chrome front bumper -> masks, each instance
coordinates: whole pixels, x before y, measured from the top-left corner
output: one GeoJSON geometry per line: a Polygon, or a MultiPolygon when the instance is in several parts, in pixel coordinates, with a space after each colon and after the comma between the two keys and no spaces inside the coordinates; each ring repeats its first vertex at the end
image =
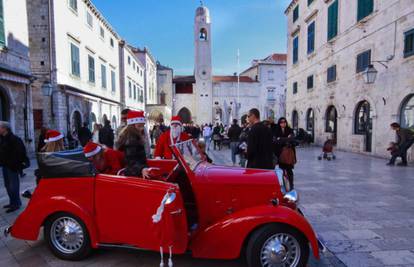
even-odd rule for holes
{"type": "Polygon", "coordinates": [[[12,227],[10,226],[9,226],[4,229],[4,233],[3,233],[5,237],[8,237],[11,231],[12,227]]]}

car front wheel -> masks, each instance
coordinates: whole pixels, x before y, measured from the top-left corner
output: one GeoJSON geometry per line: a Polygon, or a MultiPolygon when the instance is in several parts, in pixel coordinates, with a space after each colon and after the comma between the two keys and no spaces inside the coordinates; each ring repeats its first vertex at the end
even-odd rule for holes
{"type": "Polygon", "coordinates": [[[248,243],[246,251],[247,261],[249,267],[299,267],[306,266],[309,256],[309,247],[308,242],[304,236],[297,230],[284,225],[271,224],[260,228],[253,233],[248,243]]]}
{"type": "Polygon", "coordinates": [[[62,259],[67,260],[80,260],[86,258],[90,253],[92,249],[90,243],[89,235],[85,224],[77,217],[68,213],[59,213],[53,215],[45,222],[44,229],[44,236],[47,243],[53,254],[62,259]]]}

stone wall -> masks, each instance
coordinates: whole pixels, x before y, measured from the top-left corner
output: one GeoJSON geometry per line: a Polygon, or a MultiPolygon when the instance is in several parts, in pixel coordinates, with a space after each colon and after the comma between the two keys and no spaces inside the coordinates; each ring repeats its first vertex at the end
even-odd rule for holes
{"type": "Polygon", "coordinates": [[[403,52],[404,46],[404,32],[414,28],[414,6],[410,1],[398,0],[384,1],[374,0],[374,12],[357,23],[357,1],[339,1],[339,20],[338,35],[327,43],[327,14],[328,6],[334,1],[314,1],[309,7],[306,0],[297,1],[300,6],[299,19],[293,23],[292,16],[292,9],[287,9],[288,29],[288,55],[287,110],[288,119],[292,122],[292,114],[295,109],[299,115],[299,127],[305,128],[306,122],[306,112],[311,107],[315,113],[315,142],[321,145],[330,134],[325,132],[326,112],[328,107],[334,105],[338,113],[337,126],[337,145],[340,149],[384,157],[389,156],[386,150],[388,143],[394,140],[395,136],[389,126],[391,122],[399,121],[400,109],[403,100],[409,95],[414,93],[414,79],[412,75],[414,68],[414,56],[404,58],[403,52]],[[356,134],[355,121],[357,106],[362,101],[368,101],[371,107],[372,127],[372,152],[366,152],[366,136],[356,134]],[[363,73],[356,73],[356,60],[358,53],[371,49],[371,61],[385,61],[386,68],[378,63],[373,63],[378,72],[376,81],[372,84],[365,84],[363,73]],[[307,26],[314,21],[316,26],[315,41],[315,51],[307,55],[307,26]],[[292,39],[299,35],[299,62],[293,65],[292,56],[292,39]],[[336,81],[327,83],[327,68],[336,64],[337,74],[336,81]],[[314,75],[314,88],[307,90],[307,79],[308,75],[314,75]],[[293,82],[298,82],[298,92],[293,94],[293,82]]]}

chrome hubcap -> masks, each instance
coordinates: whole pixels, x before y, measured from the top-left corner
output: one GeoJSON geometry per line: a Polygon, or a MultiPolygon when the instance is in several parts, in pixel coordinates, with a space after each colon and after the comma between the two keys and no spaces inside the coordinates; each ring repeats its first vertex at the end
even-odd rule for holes
{"type": "Polygon", "coordinates": [[[300,257],[300,247],[298,241],[294,237],[289,234],[283,233],[279,233],[274,235],[267,239],[262,248],[260,256],[261,262],[262,267],[295,267],[299,263],[300,257]]]}
{"type": "Polygon", "coordinates": [[[77,252],[82,246],[84,242],[84,235],[82,227],[77,221],[72,218],[68,217],[61,217],[54,221],[51,228],[51,240],[54,246],[61,252],[67,254],[72,254],[77,252]]]}

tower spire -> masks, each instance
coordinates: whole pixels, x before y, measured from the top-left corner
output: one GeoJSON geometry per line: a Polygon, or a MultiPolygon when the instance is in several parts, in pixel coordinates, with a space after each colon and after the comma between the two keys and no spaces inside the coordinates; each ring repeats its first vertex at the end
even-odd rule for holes
{"type": "Polygon", "coordinates": [[[200,0],[200,5],[203,6],[204,6],[203,3],[203,2],[204,1],[200,0]]]}

